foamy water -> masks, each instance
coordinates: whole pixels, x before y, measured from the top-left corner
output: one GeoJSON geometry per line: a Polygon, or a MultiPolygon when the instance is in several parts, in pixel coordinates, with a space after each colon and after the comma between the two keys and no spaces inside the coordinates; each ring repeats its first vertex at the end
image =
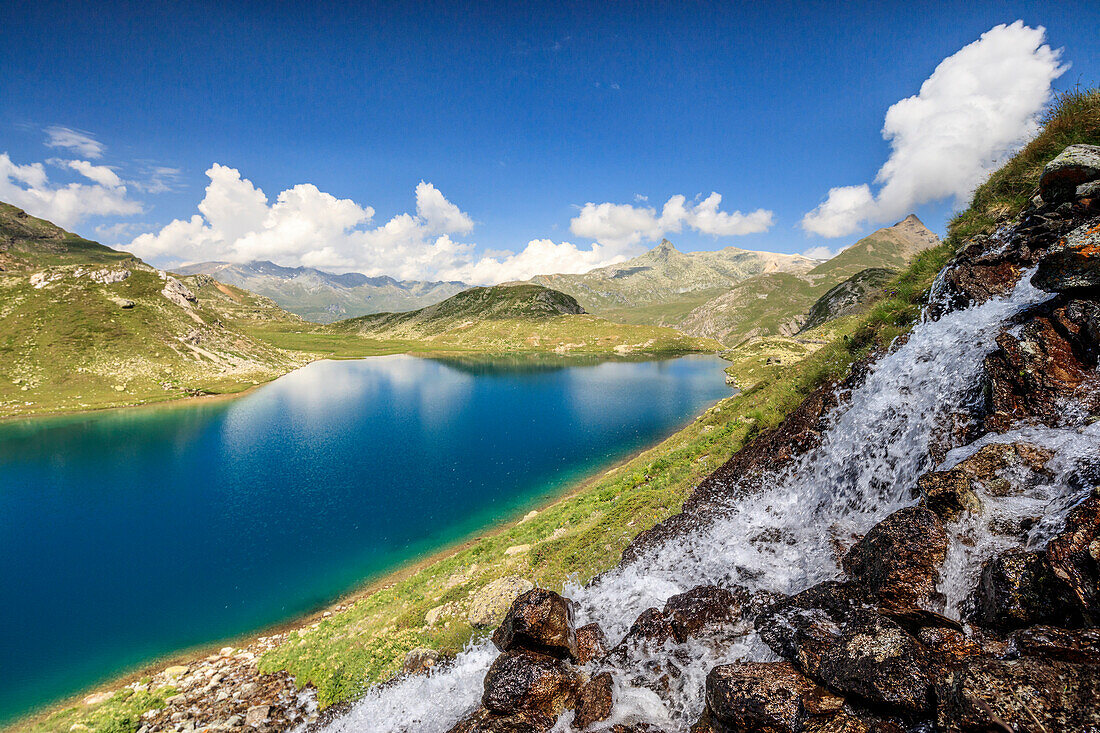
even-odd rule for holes
{"type": "MultiPolygon", "coordinates": [[[[1026,441],[1055,451],[1047,474],[1014,497],[982,496],[984,512],[948,526],[948,531],[968,543],[952,542],[940,589],[947,596],[947,610],[955,615],[972,586],[982,560],[1012,544],[1042,545],[1058,528],[1067,510],[1089,490],[1073,482],[1087,456],[1100,455],[1100,425],[1084,428],[1069,419],[1064,429],[1024,428],[1002,435],[987,435],[974,444],[951,452],[937,467],[927,449],[946,414],[969,407],[981,397],[978,387],[983,362],[1009,317],[1051,296],[1030,286],[1028,273],[1010,295],[917,324],[907,341],[877,362],[865,381],[833,415],[821,444],[784,470],[764,479],[758,491],[726,508],[720,519],[690,535],[653,549],[632,565],[609,572],[593,587],[568,586],[562,591],[578,604],[578,625],[598,621],[614,645],[641,612],[699,584],[742,585],[751,589],[793,593],[840,574],[837,546],[846,546],[887,515],[916,501],[916,479],[928,470],[950,468],[986,444],[1026,441]],[[1045,517],[1022,537],[999,534],[990,529],[1029,516],[1045,517]]],[[[371,693],[330,729],[338,731],[445,731],[479,702],[484,674],[497,652],[487,640],[460,654],[454,665],[371,693]]],[[[653,650],[646,661],[674,668],[668,693],[627,685],[629,669],[616,677],[614,722],[648,722],[685,732],[702,711],[704,677],[714,665],[740,660],[768,661],[776,657],[751,631],[732,643],[717,646],[698,640],[653,650]]],[[[567,730],[572,713],[565,714],[556,729],[567,730]]]]}

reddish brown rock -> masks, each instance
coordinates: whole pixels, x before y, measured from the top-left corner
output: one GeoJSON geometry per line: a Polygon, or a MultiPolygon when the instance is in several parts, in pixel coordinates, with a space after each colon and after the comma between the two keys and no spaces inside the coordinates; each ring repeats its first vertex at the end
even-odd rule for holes
{"type": "Polygon", "coordinates": [[[1064,531],[1049,542],[1046,553],[1049,565],[1054,574],[1068,589],[1068,595],[1079,616],[1093,626],[1100,626],[1100,491],[1094,491],[1090,497],[1072,509],[1068,514],[1064,531]]]}
{"type": "Polygon", "coordinates": [[[602,657],[607,653],[608,647],[607,640],[603,630],[598,623],[591,623],[576,629],[576,663],[583,665],[602,657]]]}
{"type": "Polygon", "coordinates": [[[832,718],[843,707],[844,700],[816,684],[787,662],[767,663],[746,662],[715,667],[707,676],[705,692],[707,709],[715,720],[734,731],[752,731],[765,730],[786,733],[802,733],[812,719],[832,718]]]}
{"type": "Polygon", "coordinates": [[[450,733],[544,733],[552,728],[555,722],[554,718],[538,714],[530,714],[500,715],[481,707],[460,721],[447,732],[450,733]]]}
{"type": "Polygon", "coordinates": [[[664,609],[664,615],[668,618],[674,636],[678,642],[682,643],[693,637],[730,628],[742,620],[742,605],[751,595],[743,588],[736,594],[727,589],[712,585],[696,587],[684,593],[669,598],[664,609]]]}
{"type": "Polygon", "coordinates": [[[885,605],[897,607],[923,606],[932,602],[939,577],[938,569],[946,556],[947,536],[940,519],[933,511],[922,507],[908,507],[894,513],[872,528],[844,557],[843,566],[848,575],[871,590],[885,605]]]}
{"type": "Polygon", "coordinates": [[[493,643],[503,651],[519,648],[524,648],[561,658],[575,658],[577,653],[572,603],[553,591],[535,588],[519,596],[512,604],[500,625],[492,635],[493,643]]]}
{"type": "Polygon", "coordinates": [[[579,679],[567,662],[555,657],[523,649],[504,651],[492,664],[485,677],[482,701],[484,707],[491,712],[499,715],[532,714],[555,717],[575,703],[579,679]]]}
{"type": "Polygon", "coordinates": [[[595,676],[581,689],[576,707],[572,726],[577,730],[584,730],[596,723],[609,718],[613,707],[613,679],[610,673],[604,672],[595,676]]]}

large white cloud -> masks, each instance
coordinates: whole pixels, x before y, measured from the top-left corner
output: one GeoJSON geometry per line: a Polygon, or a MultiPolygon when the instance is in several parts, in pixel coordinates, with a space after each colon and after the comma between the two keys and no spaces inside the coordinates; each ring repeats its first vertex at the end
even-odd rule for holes
{"type": "Polygon", "coordinates": [[[801,226],[808,232],[828,237],[846,236],[858,230],[864,222],[886,222],[902,218],[920,204],[953,197],[962,206],[976,187],[1038,130],[1038,117],[1051,95],[1051,83],[1068,68],[1060,63],[1061,52],[1045,44],[1045,28],[1031,28],[1016,20],[1013,24],[996,26],[953,55],[943,60],[921,87],[918,95],[896,102],[887,112],[882,133],[891,146],[891,155],[876,175],[877,193],[867,184],[831,188],[825,201],[802,218],[801,226]]]}
{"type": "Polygon", "coordinates": [[[221,260],[239,262],[266,259],[285,265],[299,265],[334,270],[355,270],[370,275],[385,274],[404,279],[448,279],[480,284],[495,283],[555,272],[580,272],[624,259],[622,253],[596,244],[585,250],[571,244],[534,239],[519,253],[503,252],[477,257],[474,245],[455,240],[473,231],[474,221],[430,183],[422,182],[415,188],[415,213],[400,213],[379,226],[371,226],[375,209],[321,191],[313,184],[300,184],[280,193],[272,204],[262,190],[231,167],[215,164],[206,172],[210,180],[196,214],[189,219],[173,221],[158,232],[138,235],[127,248],[141,256],[166,261],[221,260]]]}
{"type": "Polygon", "coordinates": [[[773,223],[774,213],[761,208],[744,215],[741,211],[719,212],[722,196],[712,192],[706,199],[694,204],[688,204],[685,195],[674,195],[664,205],[660,213],[653,207],[608,203],[586,203],[578,215],[571,220],[570,229],[576,235],[593,239],[609,248],[621,248],[645,242],[654,242],[667,234],[681,231],[685,224],[696,231],[715,236],[734,236],[767,231],[773,223]]]}
{"type": "Polygon", "coordinates": [[[71,228],[84,219],[94,216],[125,216],[142,213],[142,203],[129,198],[126,185],[111,168],[80,160],[51,160],[50,163],[78,173],[92,183],[73,182],[62,184],[52,184],[42,162],[23,165],[15,164],[6,153],[0,153],[0,200],[16,205],[34,216],[49,220],[65,228],[71,228]]]}

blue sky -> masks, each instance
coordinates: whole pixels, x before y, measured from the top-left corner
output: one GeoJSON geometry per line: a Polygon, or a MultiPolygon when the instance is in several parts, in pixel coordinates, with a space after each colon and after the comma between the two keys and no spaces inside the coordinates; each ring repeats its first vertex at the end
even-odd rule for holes
{"type": "MultiPolygon", "coordinates": [[[[730,246],[798,253],[823,245],[835,251],[909,207],[939,232],[956,201],[936,188],[934,169],[914,184],[899,173],[896,193],[879,198],[875,175],[896,150],[881,135],[888,107],[919,92],[939,64],[1001,23],[1046,28],[1044,43],[1062,56],[1041,58],[1023,34],[1006,40],[996,84],[1014,128],[998,131],[1005,140],[1021,136],[1046,90],[1100,83],[1100,2],[764,4],[698,3],[431,4],[235,3],[114,3],[109,12],[98,4],[39,2],[4,5],[0,12],[5,41],[0,47],[0,152],[8,155],[7,198],[19,196],[88,237],[133,248],[156,262],[267,256],[278,261],[424,277],[458,275],[484,280],[524,274],[524,268],[580,269],[634,253],[664,235],[685,250],[730,246]],[[222,180],[200,221],[193,221],[216,163],[222,180]],[[265,218],[279,193],[300,184],[273,224],[265,218]],[[655,225],[667,200],[684,195],[680,212],[655,225]],[[811,224],[803,219],[837,187],[845,186],[811,224]],[[542,242],[521,265],[500,251],[520,252],[533,240],[542,242]],[[586,203],[609,206],[576,223],[586,203]],[[73,183],[90,187],[65,198],[56,193],[73,183]]],[[[936,123],[901,120],[899,163],[938,161],[920,146],[936,123]]],[[[938,99],[956,94],[972,70],[964,67],[942,86],[938,99]]],[[[977,119],[962,128],[980,148],[988,123],[977,119]]],[[[975,61],[984,69],[999,64],[993,40],[975,61]]],[[[976,172],[957,170],[944,175],[966,179],[976,172]]]]}

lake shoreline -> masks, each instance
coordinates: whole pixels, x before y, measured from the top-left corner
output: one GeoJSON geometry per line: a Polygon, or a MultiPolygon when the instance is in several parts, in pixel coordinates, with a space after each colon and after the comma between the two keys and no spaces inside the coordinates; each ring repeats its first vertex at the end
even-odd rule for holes
{"type": "MultiPolygon", "coordinates": [[[[84,705],[83,700],[90,696],[122,689],[144,678],[157,676],[170,667],[196,664],[225,648],[247,649],[293,632],[308,629],[324,618],[340,613],[357,601],[392,586],[430,566],[507,531],[534,513],[539,514],[581,493],[603,477],[658,447],[690,426],[718,402],[713,402],[657,438],[610,462],[604,462],[576,477],[565,480],[561,486],[544,493],[538,503],[514,510],[426,554],[413,557],[373,577],[368,577],[348,590],[306,612],[294,614],[284,620],[239,634],[168,653],[112,676],[106,680],[4,724],[3,730],[20,729],[64,709],[84,705]]],[[[241,397],[274,380],[234,393],[205,395],[156,403],[83,411],[83,414],[113,410],[147,407],[185,407],[241,397]]],[[[707,356],[712,354],[689,353],[633,355],[630,360],[673,358],[692,355],[707,356]]],[[[31,416],[32,420],[71,417],[81,412],[31,416]]],[[[431,356],[423,353],[408,354],[419,357],[431,356]]],[[[323,357],[310,363],[329,360],[323,357]]]]}

